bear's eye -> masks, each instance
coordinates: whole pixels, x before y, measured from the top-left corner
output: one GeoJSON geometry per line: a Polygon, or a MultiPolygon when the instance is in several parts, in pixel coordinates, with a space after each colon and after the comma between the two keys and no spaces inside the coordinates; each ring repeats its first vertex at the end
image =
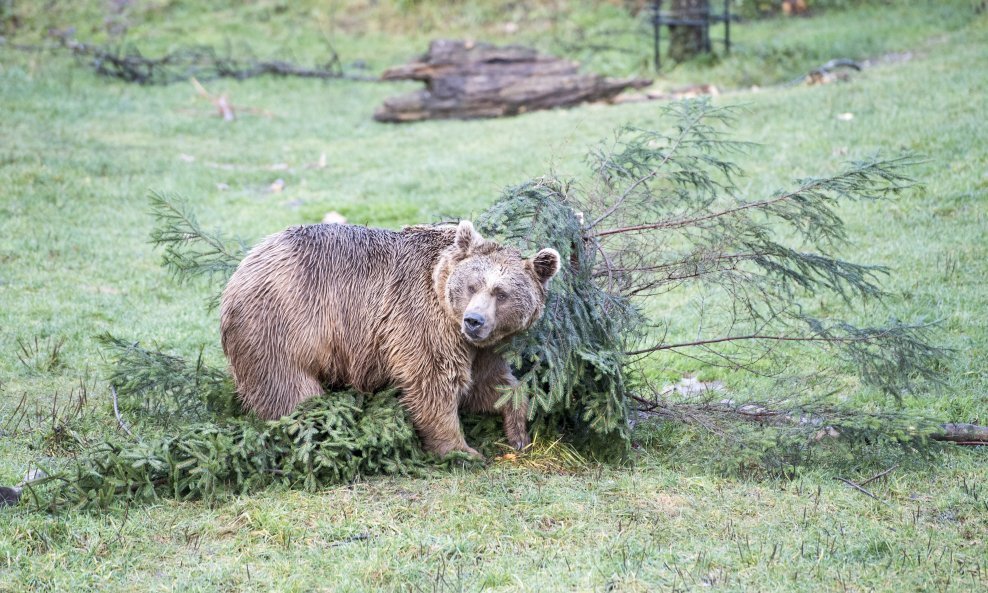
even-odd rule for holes
{"type": "Polygon", "coordinates": [[[497,302],[502,303],[506,301],[508,297],[507,293],[501,289],[495,289],[493,292],[497,302]]]}
{"type": "Polygon", "coordinates": [[[479,289],[477,285],[475,284],[468,284],[467,289],[467,294],[471,296],[475,294],[479,289]]]}

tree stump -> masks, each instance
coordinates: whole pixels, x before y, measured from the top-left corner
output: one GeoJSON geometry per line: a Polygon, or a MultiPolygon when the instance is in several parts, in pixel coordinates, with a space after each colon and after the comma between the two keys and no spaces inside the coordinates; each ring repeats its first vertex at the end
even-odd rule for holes
{"type": "Polygon", "coordinates": [[[386,99],[373,115],[377,121],[397,123],[434,119],[454,118],[465,119],[510,116],[529,111],[573,106],[584,102],[610,100],[627,88],[642,88],[651,84],[652,80],[636,78],[613,79],[594,74],[580,74],[578,63],[538,53],[535,49],[521,46],[497,46],[466,41],[436,40],[431,43],[428,52],[421,60],[389,69],[381,76],[385,80],[416,80],[425,82],[426,89],[386,99]]]}

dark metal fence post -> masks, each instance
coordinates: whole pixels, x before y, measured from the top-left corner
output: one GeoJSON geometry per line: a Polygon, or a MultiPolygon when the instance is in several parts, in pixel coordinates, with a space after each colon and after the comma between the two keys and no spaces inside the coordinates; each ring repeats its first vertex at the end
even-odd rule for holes
{"type": "Polygon", "coordinates": [[[725,35],[725,54],[730,55],[730,24],[731,20],[730,9],[730,0],[724,0],[724,13],[725,35]]]}
{"type": "Polygon", "coordinates": [[[703,44],[704,52],[709,53],[712,51],[710,36],[711,9],[709,1],[702,10],[704,11],[699,14],[705,24],[702,29],[703,39],[703,44]]]}
{"type": "Polygon", "coordinates": [[[652,17],[653,27],[654,61],[655,71],[659,73],[661,66],[660,48],[661,42],[661,27],[662,25],[660,15],[662,0],[653,0],[653,12],[652,17]]]}

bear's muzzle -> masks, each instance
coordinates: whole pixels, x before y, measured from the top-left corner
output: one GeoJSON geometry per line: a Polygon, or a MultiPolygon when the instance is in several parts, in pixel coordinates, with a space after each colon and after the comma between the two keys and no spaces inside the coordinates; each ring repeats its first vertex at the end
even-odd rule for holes
{"type": "Polygon", "coordinates": [[[462,332],[467,339],[473,342],[481,342],[487,339],[490,335],[492,329],[485,316],[477,312],[469,312],[464,315],[462,323],[462,332]]]}

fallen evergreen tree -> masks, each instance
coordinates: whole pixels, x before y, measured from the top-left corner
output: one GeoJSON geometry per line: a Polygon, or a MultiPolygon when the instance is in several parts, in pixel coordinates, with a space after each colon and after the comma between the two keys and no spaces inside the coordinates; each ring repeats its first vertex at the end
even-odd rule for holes
{"type": "MultiPolygon", "coordinates": [[[[765,463],[794,463],[791,454],[825,438],[919,444],[945,431],[938,422],[908,414],[894,404],[908,391],[935,384],[946,352],[931,343],[930,324],[897,322],[861,325],[809,315],[808,299],[830,294],[852,312],[856,303],[880,301],[885,295],[880,283],[888,269],[842,260],[836,254],[849,238],[835,208],[843,201],[885,201],[915,185],[906,174],[915,161],[907,157],[853,163],[835,175],[796,181],[795,188],[748,200],[735,182],[743,171],[727,158],[747,147],[722,136],[732,113],[699,100],[668,107],[668,132],[625,129],[590,153],[591,178],[581,186],[548,176],[509,189],[476,221],[482,234],[525,251],[551,244],[567,263],[555,281],[542,321],[504,348],[521,382],[519,391],[504,395],[504,403],[523,392],[529,396],[532,432],[563,437],[581,452],[602,460],[627,456],[635,422],[653,417],[694,423],[722,431],[729,415],[771,431],[770,445],[761,449],[765,463]],[[654,386],[646,359],[660,355],[686,358],[696,367],[772,378],[770,397],[734,389],[683,393],[654,386]],[[863,411],[833,397],[855,389],[883,394],[892,405],[863,411]],[[653,305],[677,293],[703,305],[670,320],[661,318],[653,305]],[[690,339],[671,339],[691,326],[690,339]]],[[[275,483],[312,489],[369,475],[416,472],[436,462],[421,451],[407,417],[389,394],[363,395],[348,391],[320,397],[287,418],[267,424],[241,417],[226,373],[166,353],[106,337],[112,363],[109,378],[131,418],[170,417],[168,432],[147,441],[119,438],[91,443],[72,471],[53,473],[49,481],[58,485],[48,500],[82,505],[168,494],[185,498],[209,498],[275,483]]],[[[220,289],[247,249],[243,243],[205,232],[182,201],[155,193],[151,201],[158,225],[151,240],[164,251],[164,265],[182,281],[206,278],[220,289]]],[[[491,420],[470,421],[468,430],[497,434],[491,420]]]]}

